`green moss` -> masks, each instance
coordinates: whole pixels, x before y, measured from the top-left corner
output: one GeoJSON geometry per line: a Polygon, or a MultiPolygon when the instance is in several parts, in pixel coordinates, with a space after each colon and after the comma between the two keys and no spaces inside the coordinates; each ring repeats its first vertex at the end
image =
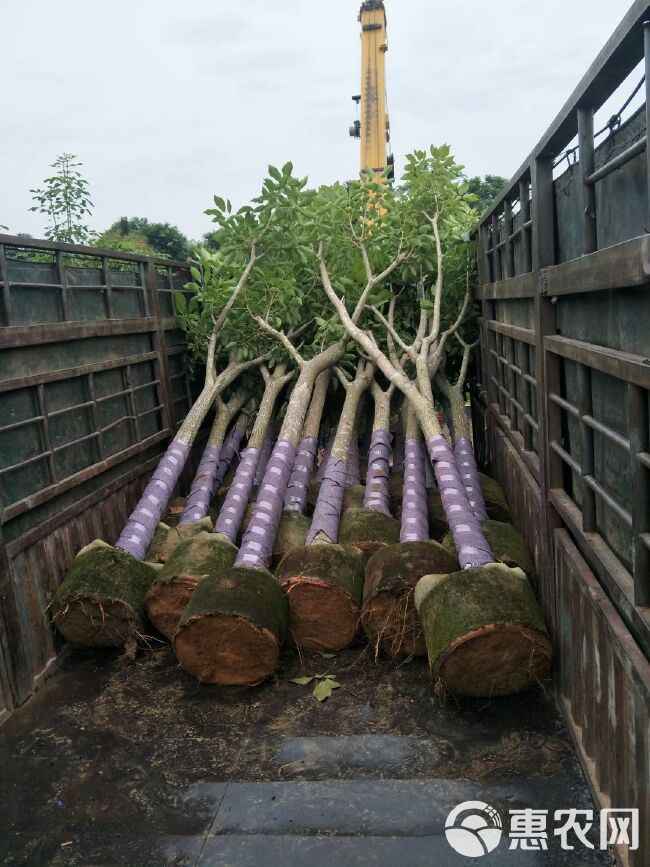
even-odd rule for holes
{"type": "Polygon", "coordinates": [[[349,508],[343,516],[339,528],[338,541],[342,544],[354,545],[359,542],[382,542],[389,545],[399,542],[400,528],[399,524],[395,519],[375,510],[360,508],[349,508]]]}
{"type": "Polygon", "coordinates": [[[281,645],[286,635],[289,613],[288,602],[277,581],[268,570],[243,567],[230,567],[201,580],[192,595],[179,623],[179,632],[192,618],[209,616],[217,613],[245,619],[260,627],[268,630],[277,637],[281,645]]]}
{"type": "Polygon", "coordinates": [[[71,599],[86,596],[99,599],[119,599],[129,604],[136,613],[144,614],[143,600],[146,593],[157,574],[156,570],[147,564],[137,560],[127,553],[106,545],[90,548],[79,555],[72,564],[64,580],[54,596],[53,607],[64,607],[71,599]]]}
{"type": "Polygon", "coordinates": [[[454,642],[471,632],[489,625],[507,624],[533,629],[547,637],[547,632],[541,612],[529,583],[520,570],[510,570],[502,566],[489,565],[448,574],[433,584],[418,604],[418,611],[425,638],[431,671],[435,678],[441,657],[454,642]]]}
{"type": "Polygon", "coordinates": [[[200,520],[181,525],[170,527],[163,523],[159,524],[147,554],[147,560],[154,562],[166,562],[179,544],[205,531],[210,532],[213,527],[212,521],[208,515],[200,520]]]}
{"type": "MultiPolygon", "coordinates": [[[[522,536],[512,525],[498,521],[488,520],[481,523],[482,529],[493,553],[496,561],[501,562],[509,566],[522,568],[528,577],[534,576],[534,564],[529,550],[522,536]]],[[[456,551],[451,531],[445,535],[442,544],[448,551],[456,551]]]]}
{"type": "Polygon", "coordinates": [[[370,559],[366,567],[363,597],[365,605],[377,592],[386,591],[399,595],[406,589],[414,587],[418,580],[424,575],[435,573],[440,574],[456,571],[460,567],[457,558],[435,541],[420,541],[399,543],[379,550],[370,559]]]}
{"type": "Polygon", "coordinates": [[[361,508],[362,506],[365,495],[365,487],[362,485],[350,485],[345,487],[342,506],[342,514],[345,514],[349,509],[356,508],[361,508]]]}
{"type": "Polygon", "coordinates": [[[511,519],[511,513],[503,491],[499,484],[494,480],[483,474],[479,474],[480,482],[487,513],[490,519],[503,522],[509,522],[511,519]]]}
{"type": "Polygon", "coordinates": [[[157,574],[155,583],[160,584],[169,582],[179,575],[190,575],[199,578],[217,573],[221,570],[233,565],[238,549],[231,543],[206,531],[202,531],[197,535],[177,545],[169,559],[157,574]]]}
{"type": "Polygon", "coordinates": [[[313,544],[306,547],[289,551],[283,558],[277,568],[276,574],[281,584],[299,577],[306,577],[320,579],[334,584],[344,590],[357,605],[361,604],[364,580],[362,559],[357,551],[340,544],[313,544]]]}
{"type": "Polygon", "coordinates": [[[275,540],[273,554],[275,559],[278,561],[290,550],[304,546],[306,538],[310,525],[310,519],[304,514],[294,511],[285,510],[282,514],[275,540]]]}
{"type": "Polygon", "coordinates": [[[147,564],[134,559],[131,555],[103,543],[88,546],[78,555],[54,597],[52,604],[53,621],[64,636],[72,643],[87,646],[119,646],[144,632],[146,620],[144,598],[157,574],[156,570],[147,564]]]}

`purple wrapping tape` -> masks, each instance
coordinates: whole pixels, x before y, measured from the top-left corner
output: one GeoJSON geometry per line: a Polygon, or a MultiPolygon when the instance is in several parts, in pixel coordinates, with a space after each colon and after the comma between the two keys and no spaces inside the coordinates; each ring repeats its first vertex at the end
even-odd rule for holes
{"type": "Polygon", "coordinates": [[[479,474],[471,441],[465,437],[461,437],[455,443],[454,450],[457,466],[471,506],[475,515],[479,521],[489,520],[481,488],[479,474]]]}
{"type": "Polygon", "coordinates": [[[346,466],[346,486],[356,485],[360,485],[360,467],[358,442],[354,435],[352,441],[350,444],[348,452],[348,458],[346,466]]]}
{"type": "Polygon", "coordinates": [[[116,547],[132,555],[135,559],[143,560],[150,545],[161,517],[166,508],[190,452],[190,446],[182,442],[172,441],[159,463],[150,481],[146,487],[136,507],[130,516],[116,543],[116,547]]]}
{"type": "Polygon", "coordinates": [[[462,569],[482,566],[494,561],[494,557],[482,531],[480,524],[471,507],[457,468],[454,454],[449,444],[442,434],[427,440],[427,446],[441,494],[443,508],[450,527],[462,569]]]}
{"type": "Polygon", "coordinates": [[[227,537],[234,543],[236,542],[244,515],[254,483],[254,479],[260,456],[260,449],[249,447],[242,452],[242,457],[215,524],[214,532],[222,534],[227,537]]]}
{"type": "Polygon", "coordinates": [[[285,509],[303,514],[306,507],[309,489],[309,484],[315,461],[317,449],[317,439],[313,437],[303,437],[299,445],[291,475],[286,494],[284,504],[285,509]]]}
{"type": "Polygon", "coordinates": [[[241,444],[245,434],[245,430],[236,426],[230,432],[223,445],[215,479],[215,492],[221,484],[230,466],[237,463],[241,444]]]}
{"type": "Polygon", "coordinates": [[[258,486],[262,481],[272,452],[275,436],[274,432],[270,427],[266,433],[260,453],[258,464],[253,484],[254,486],[258,486]]]}
{"type": "Polygon", "coordinates": [[[429,536],[428,509],[425,481],[425,460],[423,447],[420,439],[408,439],[405,444],[404,474],[402,508],[400,532],[400,542],[419,541],[426,541],[429,536]]]}
{"type": "Polygon", "coordinates": [[[274,542],[281,516],[286,490],[295,458],[296,448],[286,440],[280,440],[275,445],[262,482],[248,527],[245,533],[235,562],[235,566],[266,567],[271,559],[274,542]]]}
{"type": "Polygon", "coordinates": [[[400,427],[394,432],[393,449],[393,461],[391,471],[393,474],[402,472],[405,456],[405,436],[404,432],[400,427]]]}
{"type": "Polygon", "coordinates": [[[310,544],[320,532],[324,533],[334,544],[337,540],[347,471],[347,463],[330,455],[321,484],[310,527],[306,539],[306,545],[310,544]]]}
{"type": "Polygon", "coordinates": [[[368,452],[368,462],[363,507],[377,511],[390,516],[389,478],[390,434],[388,430],[374,430],[372,435],[368,452]]]}
{"type": "Polygon", "coordinates": [[[188,495],[186,498],[183,512],[179,520],[180,525],[200,520],[208,514],[209,509],[214,490],[217,471],[221,449],[220,445],[207,445],[204,451],[188,495]]]}

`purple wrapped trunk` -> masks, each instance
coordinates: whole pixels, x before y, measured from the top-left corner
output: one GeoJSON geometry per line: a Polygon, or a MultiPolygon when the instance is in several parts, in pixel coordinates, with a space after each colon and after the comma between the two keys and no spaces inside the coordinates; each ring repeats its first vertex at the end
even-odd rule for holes
{"type": "Polygon", "coordinates": [[[402,428],[398,428],[394,433],[393,448],[393,460],[391,469],[391,473],[394,474],[402,472],[405,458],[405,434],[402,428]]]}
{"type": "Polygon", "coordinates": [[[346,468],[346,486],[360,485],[360,461],[358,441],[354,435],[349,447],[346,468]]]}
{"type": "Polygon", "coordinates": [[[428,507],[425,482],[425,457],[422,442],[419,438],[406,440],[405,447],[404,478],[400,534],[400,542],[421,541],[426,541],[429,537],[428,507]]]}
{"type": "Polygon", "coordinates": [[[254,483],[254,478],[260,457],[260,449],[253,447],[248,447],[243,453],[232,482],[215,524],[214,532],[222,534],[235,543],[237,539],[241,525],[254,483]]]}
{"type": "Polygon", "coordinates": [[[309,489],[309,484],[314,467],[317,449],[317,437],[303,437],[299,445],[287,490],[284,503],[285,509],[303,514],[306,507],[309,489]]]}
{"type": "Polygon", "coordinates": [[[223,445],[215,479],[215,491],[221,484],[230,466],[237,463],[239,459],[239,453],[243,439],[245,435],[245,429],[236,424],[231,430],[223,445]]]}
{"type": "Polygon", "coordinates": [[[378,429],[373,431],[368,452],[368,462],[363,507],[377,511],[390,516],[389,478],[390,442],[390,431],[378,429]]]}
{"type": "Polygon", "coordinates": [[[479,521],[471,507],[457,467],[454,454],[445,436],[440,435],[427,439],[427,446],[441,494],[443,508],[450,527],[462,569],[482,566],[494,561],[494,556],[482,531],[479,521]]]}
{"type": "Polygon", "coordinates": [[[275,433],[270,427],[267,431],[260,451],[257,468],[253,483],[254,487],[260,485],[263,479],[273,448],[275,433]]]}
{"type": "Polygon", "coordinates": [[[221,447],[220,445],[207,445],[204,451],[189,492],[186,498],[183,512],[178,523],[181,525],[200,520],[208,514],[214,490],[221,447]]]}
{"type": "Polygon", "coordinates": [[[190,452],[190,446],[185,443],[174,440],[170,444],[145,489],[137,505],[129,518],[116,543],[115,547],[132,555],[135,559],[143,560],[150,545],[159,522],[167,506],[190,452]]]}
{"type": "Polygon", "coordinates": [[[320,532],[324,534],[334,543],[337,541],[344,491],[346,485],[347,463],[330,455],[327,463],[321,484],[312,520],[306,539],[306,545],[310,544],[320,532]]]}
{"type": "Polygon", "coordinates": [[[478,521],[486,521],[488,517],[482,492],[479,475],[472,443],[467,437],[459,437],[454,446],[454,452],[461,479],[471,506],[478,521]]]}
{"type": "Polygon", "coordinates": [[[274,448],[266,470],[249,524],[242,541],[235,565],[265,568],[270,561],[276,534],[282,511],[287,486],[295,459],[296,447],[286,440],[279,440],[274,448]]]}

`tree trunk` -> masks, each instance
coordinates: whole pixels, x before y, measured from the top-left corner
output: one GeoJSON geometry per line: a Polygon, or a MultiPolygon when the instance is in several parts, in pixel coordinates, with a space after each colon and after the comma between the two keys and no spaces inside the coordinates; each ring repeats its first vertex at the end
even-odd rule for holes
{"type": "Polygon", "coordinates": [[[243,389],[238,389],[230,400],[225,404],[218,398],[216,416],[203,454],[186,500],[184,510],[179,521],[179,526],[199,521],[208,514],[211,501],[217,485],[217,473],[219,465],[219,460],[227,430],[232,420],[249,398],[249,393],[243,389]]]}
{"type": "Polygon", "coordinates": [[[288,621],[288,604],[277,580],[265,567],[270,561],[292,467],[315,382],[319,374],[339,361],[346,348],[342,340],[300,366],[300,370],[283,423],[264,476],[252,515],[233,567],[208,578],[199,584],[184,614],[174,641],[174,648],[181,664],[201,680],[217,683],[255,684],[270,676],[276,668],[288,621]]]}
{"type": "Polygon", "coordinates": [[[231,364],[219,375],[213,384],[204,388],[189,412],[160,462],[135,509],[134,509],[116,543],[116,547],[127,552],[137,559],[143,560],[150,545],[157,526],[165,510],[182,471],[197,433],[214,399],[226,388],[245,370],[251,368],[252,362],[241,364],[231,364]]]}
{"type": "Polygon", "coordinates": [[[482,493],[479,475],[473,448],[471,425],[465,411],[465,403],[462,391],[462,386],[452,386],[444,374],[437,376],[436,382],[446,398],[449,408],[450,428],[453,432],[454,453],[462,482],[475,515],[480,522],[489,519],[482,493]]]}
{"type": "Polygon", "coordinates": [[[363,503],[361,508],[349,508],[344,511],[339,529],[339,542],[352,545],[360,550],[366,561],[379,549],[399,541],[399,525],[390,514],[389,484],[390,434],[388,429],[390,412],[390,391],[384,393],[375,381],[372,386],[375,405],[363,503]]]}
{"type": "Polygon", "coordinates": [[[261,483],[273,449],[276,431],[272,424],[266,432],[262,446],[260,450],[258,462],[253,482],[253,488],[257,488],[261,483]]]}
{"type": "Polygon", "coordinates": [[[309,484],[313,470],[317,451],[318,434],[331,374],[327,369],[320,374],[316,381],[296,457],[285,496],[284,509],[302,514],[305,512],[309,490],[309,484]]]}
{"type": "Polygon", "coordinates": [[[346,471],[345,486],[357,486],[361,484],[360,465],[360,460],[356,425],[355,427],[349,449],[346,465],[346,471]]]}
{"type": "Polygon", "coordinates": [[[62,635],[72,634],[66,623],[69,618],[74,618],[74,632],[83,632],[85,646],[105,646],[109,635],[115,636],[117,644],[139,639],[142,635],[137,618],[123,616],[123,606],[127,605],[130,610],[144,610],[144,597],[156,572],[147,566],[145,570],[149,582],[136,579],[139,573],[133,564],[144,559],[162,515],[165,510],[190,451],[191,445],[210,407],[218,393],[227,387],[244,371],[260,362],[256,361],[239,364],[230,364],[219,376],[204,387],[165,453],[119,538],[114,549],[98,546],[97,550],[87,547],[80,552],[70,572],[59,589],[59,599],[75,598],[75,606],[65,605],[58,609],[56,624],[62,635]],[[129,576],[134,576],[132,587],[126,592],[129,576]],[[97,616],[98,609],[102,611],[101,618],[97,616]],[[111,559],[111,552],[115,552],[117,556],[111,559]]]}
{"type": "Polygon", "coordinates": [[[261,458],[262,447],[271,424],[274,406],[280,393],[288,380],[286,373],[286,365],[278,365],[267,382],[250,438],[216,521],[214,531],[234,544],[237,542],[242,520],[251,495],[257,468],[261,458]]]}
{"type": "Polygon", "coordinates": [[[336,543],[345,487],[347,455],[356,430],[355,423],[359,399],[369,385],[372,374],[370,367],[361,362],[354,382],[346,384],[346,396],[307,538],[307,547],[289,552],[279,564],[276,574],[288,598],[290,607],[289,628],[290,639],[297,647],[310,650],[338,650],[348,645],[357,633],[363,584],[363,572],[361,560],[357,553],[336,543]]]}

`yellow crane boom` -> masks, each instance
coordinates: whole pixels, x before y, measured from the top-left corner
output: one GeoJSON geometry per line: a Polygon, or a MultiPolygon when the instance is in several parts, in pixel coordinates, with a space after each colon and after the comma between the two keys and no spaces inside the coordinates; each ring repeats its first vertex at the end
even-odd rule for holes
{"type": "Polygon", "coordinates": [[[351,136],[360,138],[360,169],[372,168],[377,175],[383,172],[387,164],[392,163],[392,157],[387,157],[387,143],[389,139],[389,119],[386,111],[385,54],[387,50],[387,38],[385,5],[381,0],[367,0],[361,4],[358,19],[361,25],[361,94],[352,98],[360,105],[360,119],[356,121],[350,129],[351,136]]]}

